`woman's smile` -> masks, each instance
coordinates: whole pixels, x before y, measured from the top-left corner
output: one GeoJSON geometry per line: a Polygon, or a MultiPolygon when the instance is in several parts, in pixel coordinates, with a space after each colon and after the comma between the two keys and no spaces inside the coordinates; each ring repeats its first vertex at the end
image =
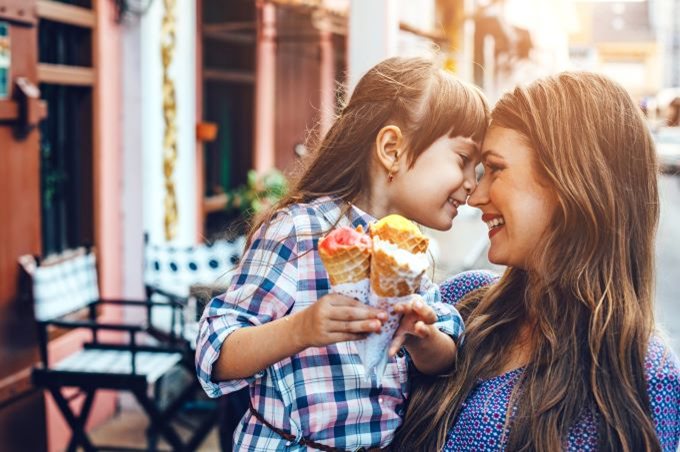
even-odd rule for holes
{"type": "Polygon", "coordinates": [[[488,234],[490,239],[496,234],[503,228],[505,224],[505,220],[501,215],[491,214],[483,214],[482,219],[487,225],[489,228],[489,232],[488,234]]]}

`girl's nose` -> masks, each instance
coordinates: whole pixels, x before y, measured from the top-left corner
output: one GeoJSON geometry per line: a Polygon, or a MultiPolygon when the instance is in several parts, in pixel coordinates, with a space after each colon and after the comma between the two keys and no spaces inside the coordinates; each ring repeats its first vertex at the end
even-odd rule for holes
{"type": "Polygon", "coordinates": [[[470,175],[466,176],[464,181],[463,184],[463,188],[465,191],[468,198],[474,192],[476,187],[477,187],[477,182],[476,175],[472,173],[471,177],[470,175]]]}

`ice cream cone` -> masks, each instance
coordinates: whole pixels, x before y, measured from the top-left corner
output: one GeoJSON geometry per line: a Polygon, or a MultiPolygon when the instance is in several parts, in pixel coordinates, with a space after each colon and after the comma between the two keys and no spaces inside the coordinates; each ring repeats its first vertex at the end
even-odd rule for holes
{"type": "Polygon", "coordinates": [[[381,297],[400,297],[412,294],[416,292],[426,268],[422,263],[415,265],[407,261],[399,262],[395,256],[384,249],[378,247],[374,252],[371,267],[370,278],[372,291],[377,295],[381,297]]]}
{"type": "Polygon", "coordinates": [[[372,238],[378,237],[382,240],[387,241],[396,245],[402,249],[416,254],[426,252],[429,244],[428,238],[423,235],[415,224],[402,216],[393,214],[385,217],[371,225],[370,232],[372,238]]]}
{"type": "Polygon", "coordinates": [[[369,237],[364,234],[363,229],[360,225],[356,230],[349,228],[338,228],[322,239],[319,244],[319,254],[328,274],[332,286],[350,283],[355,283],[368,278],[370,274],[371,250],[372,245],[369,237]]]}
{"type": "Polygon", "coordinates": [[[402,315],[395,312],[393,308],[395,304],[407,300],[409,296],[417,292],[421,284],[421,280],[429,265],[426,253],[428,242],[414,223],[398,215],[390,215],[373,224],[370,230],[373,243],[373,253],[370,269],[370,289],[369,304],[389,314],[379,333],[372,334],[358,343],[357,350],[368,376],[373,375],[379,379],[383,376],[388,360],[387,350],[399,326],[402,315]]]}

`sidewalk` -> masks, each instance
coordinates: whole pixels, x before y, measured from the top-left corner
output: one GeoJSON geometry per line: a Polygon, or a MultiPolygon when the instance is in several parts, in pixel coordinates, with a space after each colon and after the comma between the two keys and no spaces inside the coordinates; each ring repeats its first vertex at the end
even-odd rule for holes
{"type": "MultiPolygon", "coordinates": [[[[142,409],[132,406],[121,411],[106,422],[90,432],[90,438],[95,445],[109,445],[124,448],[142,448],[146,447],[146,430],[148,426],[148,418],[143,414],[142,409]]],[[[208,436],[197,450],[199,452],[220,452],[218,432],[216,427],[208,436]]],[[[158,450],[171,450],[170,446],[162,439],[158,443],[158,450]]],[[[178,433],[184,438],[187,432],[176,424],[172,424],[177,428],[178,433]]]]}

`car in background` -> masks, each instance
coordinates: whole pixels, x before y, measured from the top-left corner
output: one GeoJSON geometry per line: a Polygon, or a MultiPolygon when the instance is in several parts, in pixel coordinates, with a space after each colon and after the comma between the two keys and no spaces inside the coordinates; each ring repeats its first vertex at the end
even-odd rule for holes
{"type": "Polygon", "coordinates": [[[653,132],[658,157],[661,171],[665,174],[673,174],[680,175],[680,127],[660,127],[653,132]]]}

